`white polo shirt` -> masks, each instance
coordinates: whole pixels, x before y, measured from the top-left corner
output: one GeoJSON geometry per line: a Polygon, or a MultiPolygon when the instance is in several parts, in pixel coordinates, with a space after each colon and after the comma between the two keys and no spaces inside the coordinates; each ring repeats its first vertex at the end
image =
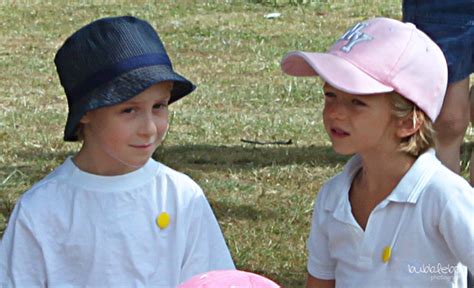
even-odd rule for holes
{"type": "Polygon", "coordinates": [[[353,178],[361,167],[361,158],[355,155],[347,164],[344,170],[326,183],[318,194],[313,215],[311,231],[307,244],[309,257],[308,262],[308,272],[314,277],[321,279],[336,279],[336,287],[466,287],[467,267],[474,272],[474,190],[463,178],[444,167],[436,158],[432,149],[419,157],[391,194],[374,208],[369,217],[365,232],[353,217],[349,200],[349,192],[353,178]],[[386,263],[381,258],[386,246],[391,246],[391,256],[386,263]]]}
{"type": "Polygon", "coordinates": [[[64,164],[23,194],[11,216],[0,246],[0,287],[173,287],[197,274],[213,270],[234,269],[234,265],[214,215],[200,187],[189,177],[151,159],[144,167],[124,175],[107,177],[90,174],[79,170],[68,158],[64,164]],[[166,215],[160,221],[156,221],[160,215],[166,215]]]}

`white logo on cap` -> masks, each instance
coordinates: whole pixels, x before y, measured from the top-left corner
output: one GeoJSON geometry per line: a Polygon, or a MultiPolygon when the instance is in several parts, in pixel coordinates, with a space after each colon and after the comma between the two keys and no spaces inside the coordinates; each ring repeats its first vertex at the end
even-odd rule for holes
{"type": "Polygon", "coordinates": [[[366,23],[357,23],[357,24],[346,32],[339,40],[346,40],[349,42],[348,43],[341,47],[341,50],[347,53],[350,52],[353,47],[357,44],[364,41],[369,41],[373,39],[374,38],[360,31],[364,28],[368,26],[368,24],[366,23]]]}

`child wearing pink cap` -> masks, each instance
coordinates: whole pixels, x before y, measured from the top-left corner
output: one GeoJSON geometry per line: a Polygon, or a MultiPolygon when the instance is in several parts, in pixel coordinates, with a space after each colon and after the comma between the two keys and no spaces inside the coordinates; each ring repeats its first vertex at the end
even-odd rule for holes
{"type": "Polygon", "coordinates": [[[343,171],[325,183],[318,195],[315,204],[310,235],[308,241],[308,287],[466,287],[467,268],[474,270],[474,190],[465,180],[442,165],[435,155],[433,124],[440,112],[447,84],[447,66],[442,51],[431,39],[413,25],[386,18],[374,18],[357,24],[346,32],[327,53],[291,52],[281,61],[284,73],[295,76],[320,76],[324,81],[325,106],[323,112],[324,125],[336,152],[345,155],[355,154],[346,165],[343,171]]]}

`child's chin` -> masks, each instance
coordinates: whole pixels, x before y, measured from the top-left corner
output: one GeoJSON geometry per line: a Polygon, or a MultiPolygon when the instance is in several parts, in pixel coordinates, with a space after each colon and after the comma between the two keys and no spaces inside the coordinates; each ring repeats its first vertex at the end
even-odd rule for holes
{"type": "Polygon", "coordinates": [[[149,158],[143,159],[145,160],[135,161],[131,163],[127,163],[130,164],[128,165],[134,168],[138,168],[136,169],[143,167],[148,161],[151,157],[147,157],[149,158]]]}
{"type": "Polygon", "coordinates": [[[148,162],[151,157],[151,156],[147,157],[141,157],[138,159],[130,159],[127,161],[121,162],[124,164],[129,167],[134,169],[138,169],[142,167],[148,162]]]}
{"type": "Polygon", "coordinates": [[[351,150],[345,149],[337,148],[333,146],[332,149],[333,147],[334,152],[340,155],[348,156],[351,155],[355,154],[355,152],[351,150]]]}

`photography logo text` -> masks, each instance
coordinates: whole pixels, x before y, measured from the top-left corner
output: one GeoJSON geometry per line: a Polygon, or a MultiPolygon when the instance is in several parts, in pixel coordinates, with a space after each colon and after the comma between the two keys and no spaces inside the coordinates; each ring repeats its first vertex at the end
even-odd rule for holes
{"type": "Polygon", "coordinates": [[[410,274],[431,274],[431,280],[442,280],[451,281],[453,277],[459,268],[458,266],[454,265],[444,265],[440,263],[434,265],[430,264],[425,264],[418,266],[408,264],[408,270],[410,274]]]}

